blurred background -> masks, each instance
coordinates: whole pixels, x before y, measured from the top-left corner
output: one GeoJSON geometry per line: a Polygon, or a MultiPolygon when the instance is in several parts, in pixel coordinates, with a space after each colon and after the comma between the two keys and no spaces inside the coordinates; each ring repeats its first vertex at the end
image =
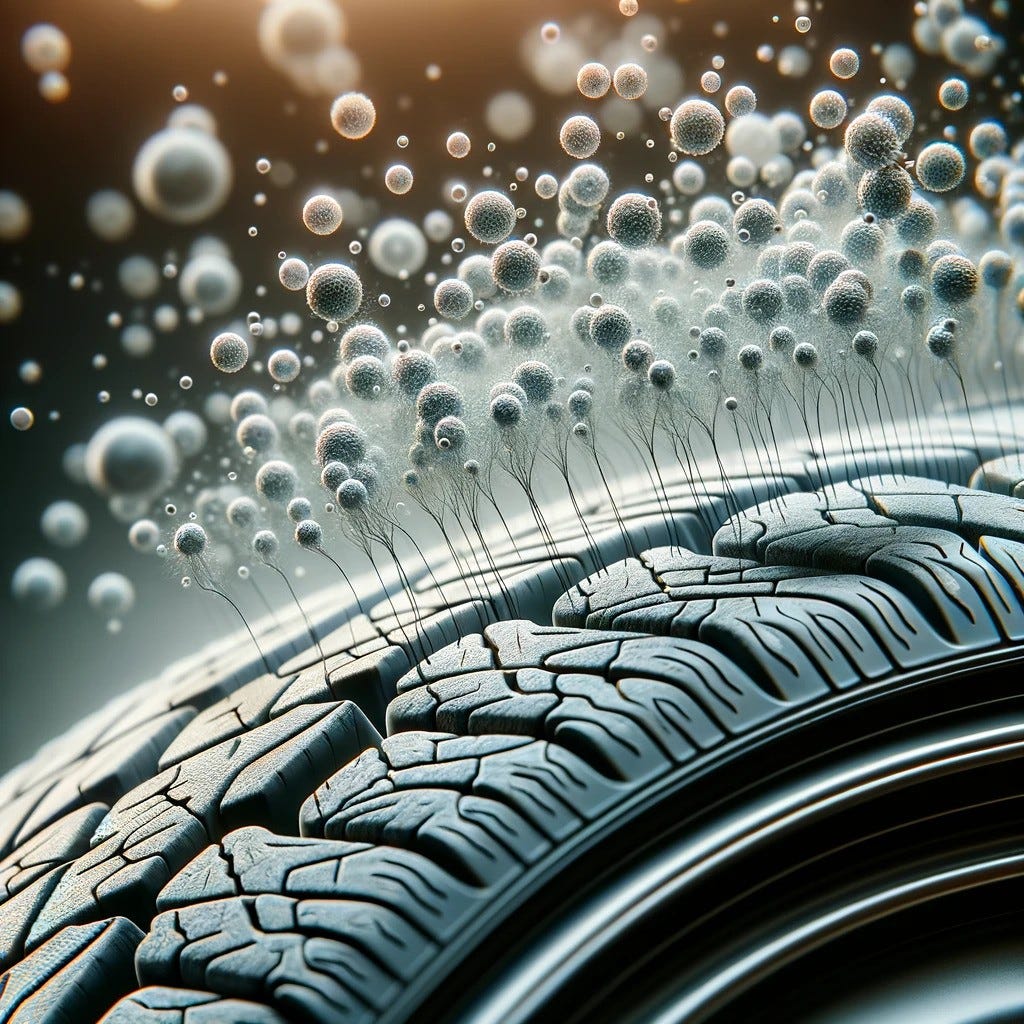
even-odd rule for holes
{"type": "MultiPolygon", "coordinates": [[[[359,62],[358,88],[374,98],[379,118],[373,134],[355,147],[331,132],[328,94],[309,95],[269,62],[258,40],[258,0],[183,0],[164,9],[131,0],[6,0],[0,6],[0,188],[17,191],[32,208],[32,231],[17,244],[0,244],[0,277],[19,288],[24,309],[15,321],[0,326],[4,524],[0,540],[0,770],[6,769],[111,697],[238,626],[225,604],[181,587],[172,565],[135,553],[126,542],[127,525],[113,521],[99,499],[67,478],[61,467],[64,452],[116,412],[145,412],[132,389],[158,394],[157,420],[186,404],[177,379],[187,372],[203,394],[214,384],[208,353],[211,337],[255,308],[272,317],[290,311],[303,315],[306,335],[315,324],[300,298],[277,285],[279,250],[317,261],[344,254],[362,226],[385,214],[417,219],[446,204],[446,184],[456,177],[477,188],[489,163],[497,181],[510,182],[521,164],[531,172],[520,199],[534,217],[539,211],[531,182],[541,170],[560,175],[570,162],[557,147],[558,125],[582,106],[571,85],[580,62],[594,58],[624,30],[616,0],[337,0],[348,25],[344,44],[359,62]],[[124,241],[103,242],[88,228],[85,203],[95,191],[112,187],[132,197],[131,164],[140,146],[178,106],[171,92],[179,85],[212,114],[234,165],[233,191],[223,210],[197,228],[159,222],[137,205],[135,227],[124,241]],[[144,254],[161,266],[183,260],[197,235],[213,235],[227,246],[244,282],[237,309],[222,317],[157,333],[155,351],[144,359],[127,358],[109,318],[144,319],[162,302],[180,306],[177,281],[167,278],[143,311],[117,287],[117,267],[127,255],[144,254]],[[38,522],[47,504],[62,497],[79,501],[89,514],[90,530],[82,546],[58,554],[69,581],[64,605],[40,616],[13,603],[8,582],[17,564],[32,554],[51,554],[38,522]],[[56,24],[70,40],[69,93],[61,102],[47,102],[19,52],[22,34],[38,21],[56,24]],[[304,231],[299,214],[306,197],[321,188],[355,190],[363,199],[361,216],[348,210],[340,232],[323,241],[304,231]],[[529,98],[534,122],[523,139],[485,152],[487,100],[507,89],[529,98]],[[85,599],[89,582],[102,569],[123,572],[134,582],[138,601],[115,635],[85,599]],[[562,43],[543,60],[569,70],[570,90],[556,95],[532,73],[541,25],[550,20],[563,26],[562,43]],[[417,184],[407,196],[390,196],[381,185],[383,167],[398,159],[413,167],[417,184]],[[457,165],[444,153],[444,139],[458,129],[475,139],[473,156],[457,165]],[[19,434],[7,424],[9,410],[22,404],[35,411],[35,427],[19,434]],[[591,49],[565,48],[580,18],[588,21],[591,49]],[[26,359],[41,365],[41,380],[27,384],[18,373],[26,359]],[[260,175],[258,158],[268,157],[280,174],[260,175]],[[412,139],[407,150],[395,146],[401,133],[412,139]]],[[[716,53],[726,57],[725,81],[752,85],[762,110],[801,109],[827,78],[821,66],[835,45],[856,45],[864,63],[853,93],[877,90],[880,57],[869,48],[909,39],[915,8],[906,0],[837,0],[813,6],[811,34],[794,32],[795,6],[718,0],[643,0],[629,31],[657,29],[658,55],[679,61],[683,74],[670,104],[692,92],[716,53]],[[806,48],[814,68],[804,78],[780,75],[778,53],[788,44],[806,48]],[[755,54],[765,44],[775,57],[763,62],[755,54]]],[[[378,320],[420,331],[432,290],[419,278],[375,283],[393,298],[378,320]]],[[[659,177],[668,171],[662,147],[651,159],[635,143],[601,150],[614,180],[637,180],[649,164],[659,177]]],[[[919,55],[910,91],[931,95],[950,67],[919,55]]],[[[1018,3],[1000,28],[1019,54],[1018,3]]],[[[657,114],[647,110],[642,132],[659,133],[657,114]]],[[[308,592],[325,579],[312,570],[300,584],[308,592]]],[[[323,342],[320,363],[330,366],[330,342],[323,342]]],[[[434,244],[428,269],[447,247],[434,244]]]]}

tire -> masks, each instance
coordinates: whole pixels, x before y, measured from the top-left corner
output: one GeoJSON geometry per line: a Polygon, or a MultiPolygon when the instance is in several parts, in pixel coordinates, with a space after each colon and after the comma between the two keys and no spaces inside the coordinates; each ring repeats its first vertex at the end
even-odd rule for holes
{"type": "Polygon", "coordinates": [[[824,1019],[846,1000],[890,999],[894,989],[941,1006],[940,954],[995,1021],[1024,1015],[1022,987],[997,995],[990,973],[970,966],[1012,960],[1024,883],[1021,768],[1024,757],[1024,528],[1016,459],[994,461],[1006,438],[959,449],[850,454],[795,458],[776,476],[697,494],[671,481],[663,498],[593,508],[586,538],[573,517],[556,526],[557,558],[525,541],[504,551],[504,587],[460,579],[455,564],[439,565],[409,610],[380,599],[370,623],[334,591],[314,607],[330,678],[302,630],[262,637],[279,668],[271,675],[239,636],[144,683],[47,746],[0,783],[0,1021],[98,1021],[120,1024],[574,1020],[706,1021],[824,1019]]]}

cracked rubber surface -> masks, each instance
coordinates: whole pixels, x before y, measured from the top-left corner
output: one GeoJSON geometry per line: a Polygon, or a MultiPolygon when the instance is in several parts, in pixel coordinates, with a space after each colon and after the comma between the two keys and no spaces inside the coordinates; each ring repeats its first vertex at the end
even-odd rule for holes
{"type": "Polygon", "coordinates": [[[520,599],[513,609],[486,573],[466,582],[443,565],[418,585],[419,623],[410,606],[378,600],[369,616],[352,616],[336,590],[311,608],[327,653],[328,679],[298,629],[266,638],[279,669],[269,676],[236,637],[173,668],[98,712],[0,782],[0,1021],[160,1024],[413,1021],[481,945],[558,919],[560,879],[588,877],[594,846],[637,833],[635,808],[670,785],[699,804],[701,772],[727,772],[726,758],[824,708],[839,716],[848,701],[1024,654],[1024,505],[1019,458],[998,457],[994,444],[907,454],[861,453],[845,480],[822,488],[814,459],[798,454],[773,477],[711,492],[699,513],[684,482],[666,484],[674,515],[666,522],[653,498],[638,494],[620,507],[630,545],[609,509],[596,502],[588,521],[595,544],[569,519],[556,526],[558,567],[527,542],[496,552],[505,585],[520,599]],[[403,626],[416,628],[432,656],[419,664],[394,642],[403,626]]]}

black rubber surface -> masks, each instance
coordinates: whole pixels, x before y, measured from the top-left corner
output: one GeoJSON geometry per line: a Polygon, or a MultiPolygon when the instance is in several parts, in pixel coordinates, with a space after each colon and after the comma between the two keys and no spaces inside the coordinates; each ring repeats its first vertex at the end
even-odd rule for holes
{"type": "Polygon", "coordinates": [[[590,545],[573,516],[557,526],[559,566],[526,543],[499,553],[508,600],[487,576],[462,581],[442,564],[418,587],[422,622],[377,596],[369,619],[332,591],[310,609],[328,655],[329,683],[300,626],[262,637],[281,667],[271,676],[236,636],[105,707],[0,782],[0,1020],[175,1024],[456,1020],[784,1020],[811,1007],[798,978],[823,978],[841,949],[851,976],[938,912],[952,936],[997,935],[1020,890],[1020,759],[1024,746],[1024,509],[1019,458],[995,460],[1008,441],[998,421],[990,438],[959,448],[861,454],[822,487],[821,462],[798,454],[773,477],[734,487],[748,511],[729,516],[736,499],[722,486],[697,508],[685,481],[669,482],[670,519],[642,492],[619,508],[635,558],[611,509],[596,502],[587,520],[597,545],[590,545]],[[419,662],[398,645],[401,624],[433,655],[419,662]],[[888,939],[870,930],[884,916],[888,939]]]}

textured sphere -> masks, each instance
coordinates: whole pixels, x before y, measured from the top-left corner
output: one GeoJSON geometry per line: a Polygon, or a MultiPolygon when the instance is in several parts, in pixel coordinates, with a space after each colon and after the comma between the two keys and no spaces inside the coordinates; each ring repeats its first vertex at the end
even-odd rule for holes
{"type": "Polygon", "coordinates": [[[249,351],[246,341],[239,335],[233,332],[223,332],[216,336],[211,344],[210,354],[213,365],[221,372],[231,374],[239,371],[248,363],[249,351]]]}
{"type": "Polygon", "coordinates": [[[725,124],[723,116],[713,104],[701,99],[690,99],[679,105],[672,115],[670,122],[670,136],[675,147],[688,155],[703,155],[711,152],[721,143],[725,133],[725,124]]]}
{"type": "Polygon", "coordinates": [[[915,172],[919,182],[925,189],[935,192],[945,192],[956,188],[964,179],[966,168],[964,157],[959,148],[949,143],[935,142],[924,147],[918,156],[915,167],[915,172]]]}
{"type": "Polygon", "coordinates": [[[697,222],[689,227],[683,237],[684,252],[688,260],[700,269],[709,270],[722,265],[728,257],[730,245],[729,233],[721,225],[709,220],[697,222]]]}
{"type": "Polygon", "coordinates": [[[584,115],[575,115],[567,119],[560,128],[559,141],[566,154],[576,159],[587,159],[595,154],[599,147],[601,136],[600,129],[593,119],[584,115]]]}
{"type": "Polygon", "coordinates": [[[336,132],[343,137],[350,140],[362,139],[372,131],[376,121],[376,111],[373,102],[364,94],[357,92],[348,92],[337,97],[332,104],[330,112],[330,120],[336,132]]]}
{"type": "Polygon", "coordinates": [[[519,239],[503,243],[494,250],[491,263],[491,270],[494,281],[502,289],[513,294],[526,292],[533,288],[536,284],[541,264],[540,256],[534,248],[519,239]]]}
{"type": "Polygon", "coordinates": [[[938,258],[932,267],[930,281],[933,295],[942,302],[957,306],[968,301],[977,293],[979,282],[979,275],[973,263],[966,257],[954,254],[949,254],[938,258]]]}
{"type": "Polygon", "coordinates": [[[358,310],[362,302],[363,293],[360,279],[353,269],[345,265],[336,263],[328,263],[316,268],[310,276],[306,288],[307,304],[312,311],[323,319],[338,322],[343,322],[351,318],[358,310]]]}
{"type": "Polygon", "coordinates": [[[876,113],[867,112],[856,117],[850,124],[845,133],[844,144],[848,157],[865,170],[876,170],[892,164],[899,157],[901,141],[891,121],[876,113]]]}
{"type": "Polygon", "coordinates": [[[303,222],[307,229],[315,235],[322,236],[330,235],[341,226],[343,219],[343,213],[341,205],[333,196],[318,194],[309,198],[303,206],[302,215],[303,222]]]}
{"type": "Polygon", "coordinates": [[[901,167],[894,165],[867,172],[862,178],[858,186],[858,200],[862,208],[880,218],[889,219],[897,217],[907,209],[913,195],[913,183],[909,174],[901,167]]]}
{"type": "Polygon", "coordinates": [[[627,248],[635,249],[653,245],[661,232],[661,213],[657,201],[652,197],[637,193],[627,193],[620,196],[612,203],[607,216],[607,230],[612,239],[627,248]]]}
{"type": "Polygon", "coordinates": [[[590,62],[581,66],[578,72],[576,81],[580,94],[589,99],[600,99],[607,94],[612,84],[612,76],[609,70],[605,65],[595,62],[590,62]]]}
{"type": "Polygon", "coordinates": [[[495,245],[505,240],[512,232],[516,223],[516,210],[510,199],[501,193],[493,190],[485,190],[474,195],[467,203],[464,216],[466,229],[478,241],[486,244],[495,245]]]}

